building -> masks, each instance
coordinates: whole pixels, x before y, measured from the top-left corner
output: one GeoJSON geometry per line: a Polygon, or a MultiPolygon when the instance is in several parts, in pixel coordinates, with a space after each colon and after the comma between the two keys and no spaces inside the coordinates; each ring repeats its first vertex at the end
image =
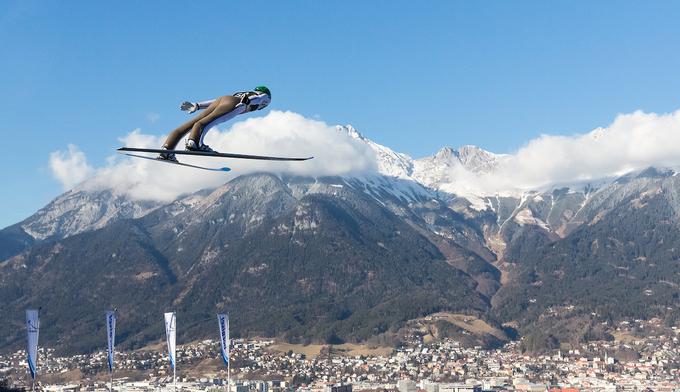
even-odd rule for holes
{"type": "Polygon", "coordinates": [[[336,384],[332,385],[328,385],[324,388],[324,392],[352,392],[352,384],[336,384]]]}
{"type": "Polygon", "coordinates": [[[416,384],[414,381],[408,380],[399,380],[397,383],[397,388],[399,392],[415,392],[417,391],[416,384]]]}

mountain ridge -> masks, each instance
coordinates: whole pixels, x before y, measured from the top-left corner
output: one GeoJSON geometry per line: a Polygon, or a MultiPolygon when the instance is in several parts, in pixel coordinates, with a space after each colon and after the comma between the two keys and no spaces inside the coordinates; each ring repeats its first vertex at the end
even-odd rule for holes
{"type": "MultiPolygon", "coordinates": [[[[144,312],[144,307],[174,308],[187,314],[186,334],[200,336],[210,329],[201,323],[201,314],[232,308],[243,314],[234,326],[237,334],[255,333],[301,342],[361,341],[380,334],[396,334],[409,320],[442,311],[468,313],[500,328],[505,324],[516,326],[522,335],[532,334],[532,325],[548,328],[563,341],[583,338],[568,330],[557,331],[547,323],[556,308],[577,306],[568,316],[588,320],[592,325],[627,317],[656,315],[673,321],[678,315],[664,308],[676,299],[667,287],[677,284],[673,246],[679,240],[673,231],[680,226],[680,178],[673,169],[647,168],[615,177],[568,187],[490,195],[454,193],[450,187],[451,173],[459,169],[485,176],[507,158],[472,146],[444,147],[434,155],[416,160],[373,142],[350,126],[337,129],[368,144],[376,153],[379,173],[317,177],[261,173],[244,174],[222,185],[184,195],[168,203],[133,200],[109,189],[93,188],[86,183],[58,197],[33,216],[0,231],[0,294],[3,314],[17,314],[32,303],[63,311],[65,315],[47,314],[47,323],[61,323],[57,332],[66,334],[59,347],[87,351],[94,340],[87,337],[76,345],[76,336],[99,324],[94,314],[109,305],[129,309],[123,318],[127,324],[122,341],[133,348],[163,333],[144,312]],[[588,289],[584,273],[606,286],[605,295],[619,295],[631,275],[637,280],[638,291],[630,301],[603,308],[597,297],[604,291],[588,289]],[[597,265],[602,255],[584,244],[591,237],[636,262],[623,265],[597,265]],[[667,257],[655,251],[648,241],[639,249],[618,245],[648,236],[664,244],[667,257]],[[562,272],[574,282],[571,286],[557,279],[562,272]],[[617,273],[618,267],[631,269],[628,278],[617,273]],[[579,301],[570,301],[569,291],[579,292],[579,301]],[[41,282],[39,287],[25,287],[21,282],[41,282]],[[263,314],[249,314],[249,307],[259,309],[263,314]],[[546,281],[556,290],[542,288],[546,281]]],[[[21,339],[16,322],[0,331],[0,348],[15,346],[21,339]]]]}
{"type": "MultiPolygon", "coordinates": [[[[79,233],[60,240],[42,242],[0,264],[0,295],[4,300],[3,311],[13,314],[26,303],[39,302],[47,311],[45,325],[55,325],[51,332],[45,332],[48,340],[64,334],[60,340],[76,350],[88,350],[90,339],[75,342],[77,333],[85,333],[84,327],[96,322],[93,315],[100,306],[116,306],[125,314],[126,322],[121,322],[121,331],[130,346],[140,345],[159,332],[149,321],[142,307],[172,308],[188,314],[185,334],[203,335],[202,323],[194,324],[199,315],[227,308],[240,315],[233,324],[236,334],[282,335],[291,340],[310,339],[325,341],[364,339],[411,319],[441,310],[460,311],[474,309],[480,314],[488,310],[488,299],[475,291],[477,283],[463,271],[447,263],[440,251],[408,223],[393,214],[399,209],[385,207],[387,203],[404,204],[398,197],[385,197],[381,202],[363,189],[346,184],[341,188],[337,187],[340,178],[328,178],[312,183],[302,178],[280,179],[269,174],[254,174],[240,177],[206,195],[199,203],[193,203],[190,196],[155,210],[140,218],[119,220],[96,230],[79,233]],[[42,285],[22,287],[20,281],[39,280],[42,285]],[[74,327],[68,320],[79,320],[83,327],[74,327]]],[[[6,325],[0,332],[0,346],[11,345],[20,340],[19,330],[6,325]]]]}

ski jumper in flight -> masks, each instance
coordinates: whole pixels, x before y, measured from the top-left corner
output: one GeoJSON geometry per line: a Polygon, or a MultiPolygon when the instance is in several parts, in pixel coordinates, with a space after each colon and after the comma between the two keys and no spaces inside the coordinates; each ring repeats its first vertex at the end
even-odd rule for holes
{"type": "MultiPolygon", "coordinates": [[[[190,102],[181,103],[180,109],[190,114],[202,109],[203,111],[171,132],[168,136],[162,148],[166,150],[174,150],[181,139],[187,134],[189,135],[185,145],[185,150],[194,151],[212,152],[213,150],[202,142],[206,131],[218,124],[230,120],[237,115],[265,108],[271,102],[271,92],[266,86],[258,86],[252,91],[238,92],[231,95],[226,95],[212,100],[194,103],[190,102]]],[[[158,159],[178,162],[175,154],[169,151],[160,153],[158,159]]]]}

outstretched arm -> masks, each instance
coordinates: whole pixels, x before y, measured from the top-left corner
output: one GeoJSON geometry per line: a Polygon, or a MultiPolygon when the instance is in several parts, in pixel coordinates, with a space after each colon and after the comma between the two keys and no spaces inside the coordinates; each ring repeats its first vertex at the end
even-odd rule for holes
{"type": "Polygon", "coordinates": [[[186,101],[181,104],[180,109],[183,111],[188,111],[190,115],[191,114],[200,109],[204,109],[208,107],[209,105],[215,101],[215,99],[211,100],[199,102],[194,103],[186,101]]]}

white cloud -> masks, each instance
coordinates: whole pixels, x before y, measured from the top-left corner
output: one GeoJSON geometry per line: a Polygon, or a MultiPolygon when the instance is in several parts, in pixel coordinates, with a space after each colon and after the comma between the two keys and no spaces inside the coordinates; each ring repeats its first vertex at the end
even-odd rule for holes
{"type": "Polygon", "coordinates": [[[452,187],[478,194],[488,194],[501,193],[513,190],[528,190],[545,188],[557,184],[572,184],[598,180],[621,175],[631,171],[653,166],[658,167],[672,167],[680,165],[680,110],[672,113],[664,114],[646,113],[639,111],[629,114],[619,114],[607,128],[598,128],[588,133],[569,136],[543,135],[530,141],[515,153],[502,157],[497,171],[486,175],[477,176],[459,167],[454,169],[449,177],[452,187]]]}
{"type": "MultiPolygon", "coordinates": [[[[232,172],[210,172],[118,155],[109,159],[106,166],[93,171],[91,178],[84,186],[91,188],[113,188],[134,198],[167,201],[174,200],[177,196],[205,188],[219,186],[237,176],[259,171],[287,174],[316,176],[337,175],[376,171],[376,163],[373,151],[361,141],[356,140],[321,121],[313,120],[291,112],[272,111],[266,116],[235,123],[230,129],[223,131],[214,128],[205,136],[205,142],[218,151],[260,155],[291,156],[315,156],[311,161],[293,162],[260,161],[178,156],[181,161],[212,167],[228,166],[232,168],[232,172]]],[[[159,148],[163,143],[165,136],[147,135],[137,129],[120,139],[123,145],[133,147],[159,148]]],[[[78,181],[65,181],[55,171],[55,177],[67,187],[75,185],[78,181]]]]}
{"type": "Polygon", "coordinates": [[[88,178],[94,173],[94,169],[88,164],[85,154],[72,144],[68,144],[68,151],[55,151],[50,154],[49,165],[51,171],[53,175],[62,185],[65,190],[69,189],[88,178]]]}
{"type": "MultiPolygon", "coordinates": [[[[229,166],[233,171],[228,173],[203,171],[117,155],[110,157],[105,167],[94,169],[88,165],[84,154],[71,144],[66,152],[55,151],[50,158],[50,166],[55,176],[67,189],[89,177],[85,187],[113,188],[134,198],[170,201],[180,195],[223,184],[239,175],[260,171],[309,176],[343,175],[377,172],[376,154],[367,143],[320,121],[289,112],[272,111],[266,116],[234,123],[232,127],[223,131],[212,129],[204,141],[219,151],[264,155],[293,156],[315,156],[314,160],[301,162],[281,162],[238,160],[179,156],[181,161],[214,167],[229,166]]],[[[659,114],[638,112],[618,115],[610,125],[587,133],[568,136],[544,135],[530,141],[515,153],[502,156],[497,169],[491,173],[483,175],[471,173],[461,166],[453,166],[443,179],[447,184],[441,189],[463,195],[482,195],[545,188],[558,184],[573,184],[599,180],[650,166],[663,167],[680,166],[680,110],[670,114],[659,114]]],[[[163,144],[164,136],[145,135],[138,129],[121,138],[122,145],[155,148],[163,144]]]]}

